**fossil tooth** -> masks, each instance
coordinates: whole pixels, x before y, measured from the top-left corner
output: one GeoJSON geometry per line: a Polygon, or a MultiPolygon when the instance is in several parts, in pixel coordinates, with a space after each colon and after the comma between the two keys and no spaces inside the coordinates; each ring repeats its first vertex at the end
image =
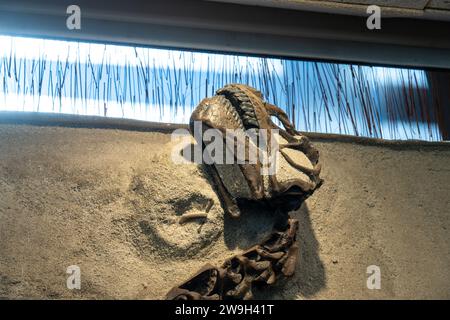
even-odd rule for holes
{"type": "Polygon", "coordinates": [[[254,112],[248,111],[243,114],[248,117],[256,120],[256,118],[254,112]]]}
{"type": "Polygon", "coordinates": [[[254,119],[249,119],[245,122],[248,122],[246,123],[256,127],[260,127],[259,126],[258,122],[254,119]]]}
{"type": "Polygon", "coordinates": [[[246,111],[250,111],[254,112],[253,108],[251,104],[244,103],[240,105],[241,109],[242,109],[246,111]]]}

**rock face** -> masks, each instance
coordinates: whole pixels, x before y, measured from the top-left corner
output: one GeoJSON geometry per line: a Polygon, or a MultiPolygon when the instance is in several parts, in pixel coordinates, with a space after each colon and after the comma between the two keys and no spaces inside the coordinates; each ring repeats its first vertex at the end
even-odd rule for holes
{"type": "Polygon", "coordinates": [[[178,141],[167,134],[95,129],[0,125],[0,184],[3,191],[0,200],[0,276],[0,297],[45,297],[54,298],[75,297],[84,298],[133,297],[162,298],[170,287],[179,282],[207,261],[216,261],[248,247],[270,231],[272,222],[268,214],[243,222],[243,231],[239,230],[240,226],[224,222],[224,213],[211,183],[201,166],[193,163],[175,164],[170,156],[178,141]],[[81,291],[69,291],[66,286],[66,268],[71,265],[79,265],[82,276],[81,291]],[[187,215],[206,214],[206,218],[194,218],[181,223],[181,217],[187,215]],[[224,228],[229,233],[228,246],[224,242],[224,228]],[[221,243],[220,250],[211,250],[214,243],[221,243]]]}
{"type": "MultiPolygon", "coordinates": [[[[262,208],[255,208],[234,221],[224,214],[208,178],[196,164],[173,165],[170,156],[173,143],[169,134],[120,130],[0,124],[0,298],[22,298],[73,299],[138,298],[163,299],[168,289],[184,281],[207,263],[217,266],[227,259],[259,243],[273,230],[273,215],[262,208]],[[81,290],[68,290],[66,268],[77,264],[81,270],[81,290]],[[191,219],[179,224],[181,213],[204,213],[211,198],[214,203],[205,218],[191,219]]],[[[299,257],[294,278],[269,290],[253,292],[257,297],[271,299],[336,298],[368,299],[387,298],[449,298],[450,281],[448,271],[450,263],[449,213],[450,147],[446,144],[388,143],[382,142],[372,145],[354,139],[327,136],[312,141],[321,152],[324,169],[321,174],[326,182],[292,217],[298,219],[299,257]],[[367,267],[374,264],[380,267],[382,274],[382,290],[367,290],[367,267]]]]}
{"type": "Polygon", "coordinates": [[[141,217],[139,223],[140,227],[156,241],[165,251],[170,250],[172,255],[181,257],[186,256],[193,256],[216,239],[223,232],[223,212],[218,199],[201,166],[192,163],[188,164],[178,165],[171,161],[169,152],[175,145],[168,142],[153,160],[154,170],[145,170],[134,176],[131,182],[132,197],[130,201],[133,211],[141,217]],[[188,215],[192,216],[206,214],[204,218],[198,218],[185,223],[180,223],[181,217],[188,215]],[[210,204],[209,212],[205,211],[210,204]]]}

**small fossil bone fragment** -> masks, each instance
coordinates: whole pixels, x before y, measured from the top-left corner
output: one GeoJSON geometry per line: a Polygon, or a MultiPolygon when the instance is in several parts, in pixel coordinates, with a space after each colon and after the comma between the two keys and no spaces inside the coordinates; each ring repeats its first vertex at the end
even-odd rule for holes
{"type": "Polygon", "coordinates": [[[182,224],[190,220],[194,219],[198,219],[202,218],[203,219],[207,218],[207,213],[186,213],[181,216],[179,220],[179,224],[182,224]]]}
{"type": "Polygon", "coordinates": [[[211,199],[210,198],[206,206],[204,214],[203,212],[197,213],[187,213],[182,215],[179,220],[179,224],[182,224],[190,220],[195,219],[206,219],[207,217],[207,215],[213,206],[214,205],[214,201],[211,199]]]}

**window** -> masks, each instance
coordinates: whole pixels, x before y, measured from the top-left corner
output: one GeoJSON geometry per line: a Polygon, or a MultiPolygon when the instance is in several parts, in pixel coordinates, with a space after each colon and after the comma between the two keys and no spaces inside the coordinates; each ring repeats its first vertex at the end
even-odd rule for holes
{"type": "Polygon", "coordinates": [[[0,36],[0,110],[49,112],[116,117],[162,122],[187,123],[192,110],[204,97],[213,95],[217,89],[228,83],[245,83],[262,91],[268,101],[285,109],[300,131],[346,134],[387,139],[416,139],[438,141],[443,139],[442,130],[439,125],[440,107],[437,98],[441,93],[431,88],[429,73],[423,70],[404,69],[269,58],[243,56],[76,42],[0,36]]]}

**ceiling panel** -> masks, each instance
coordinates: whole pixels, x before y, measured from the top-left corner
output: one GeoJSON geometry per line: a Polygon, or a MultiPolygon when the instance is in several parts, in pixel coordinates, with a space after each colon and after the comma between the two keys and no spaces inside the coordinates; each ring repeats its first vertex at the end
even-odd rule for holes
{"type": "Polygon", "coordinates": [[[439,9],[443,9],[450,10],[450,0],[431,0],[429,4],[428,3],[427,8],[439,9]]]}
{"type": "Polygon", "coordinates": [[[206,0],[209,1],[233,3],[247,5],[284,8],[292,10],[320,12],[345,15],[362,16],[367,16],[366,7],[374,4],[382,7],[382,13],[385,18],[406,18],[445,21],[450,21],[450,0],[206,0]]]}
{"type": "Polygon", "coordinates": [[[390,7],[410,8],[413,9],[422,9],[426,6],[429,1],[427,0],[331,0],[330,2],[346,3],[351,4],[377,5],[381,6],[390,7]]]}

